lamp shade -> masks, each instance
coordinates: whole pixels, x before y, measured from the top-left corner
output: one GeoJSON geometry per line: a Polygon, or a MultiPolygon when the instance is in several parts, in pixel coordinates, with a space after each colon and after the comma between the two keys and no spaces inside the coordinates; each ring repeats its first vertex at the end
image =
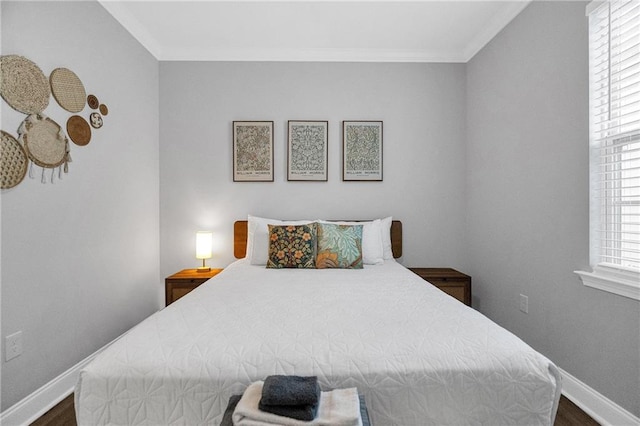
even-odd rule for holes
{"type": "Polygon", "coordinates": [[[208,231],[198,231],[196,234],[196,259],[210,259],[212,256],[212,232],[208,231]]]}

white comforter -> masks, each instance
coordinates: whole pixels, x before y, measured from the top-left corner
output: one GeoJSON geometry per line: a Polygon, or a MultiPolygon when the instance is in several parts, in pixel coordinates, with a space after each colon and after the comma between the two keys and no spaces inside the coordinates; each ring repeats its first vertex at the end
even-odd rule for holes
{"type": "Polygon", "coordinates": [[[180,425],[219,424],[230,395],[242,393],[248,384],[272,374],[317,375],[323,389],[355,386],[365,397],[373,426],[389,425],[498,424],[552,425],[560,393],[560,377],[554,365],[511,333],[417,277],[395,261],[359,270],[273,270],[239,261],[186,296],[141,323],[107,349],[82,371],[75,392],[77,417],[79,425],[115,424],[180,425]]]}

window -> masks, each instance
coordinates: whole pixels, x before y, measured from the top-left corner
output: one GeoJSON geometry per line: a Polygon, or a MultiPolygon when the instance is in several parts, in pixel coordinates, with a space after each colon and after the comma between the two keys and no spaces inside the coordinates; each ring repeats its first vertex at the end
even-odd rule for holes
{"type": "Polygon", "coordinates": [[[613,0],[604,2],[592,2],[587,9],[589,21],[590,149],[590,164],[591,186],[590,190],[591,230],[590,236],[592,273],[576,272],[582,277],[584,284],[640,300],[640,2],[636,0],[613,0]]]}

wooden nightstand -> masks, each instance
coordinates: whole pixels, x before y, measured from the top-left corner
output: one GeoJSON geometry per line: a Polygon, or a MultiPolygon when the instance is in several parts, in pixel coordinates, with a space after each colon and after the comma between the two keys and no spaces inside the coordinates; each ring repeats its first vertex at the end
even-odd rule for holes
{"type": "Polygon", "coordinates": [[[196,269],[185,269],[170,276],[165,279],[165,301],[167,306],[177,300],[222,271],[224,269],[216,269],[212,268],[210,271],[204,272],[200,272],[196,269]]]}
{"type": "Polygon", "coordinates": [[[407,268],[448,294],[471,307],[471,277],[465,274],[450,268],[407,268]]]}

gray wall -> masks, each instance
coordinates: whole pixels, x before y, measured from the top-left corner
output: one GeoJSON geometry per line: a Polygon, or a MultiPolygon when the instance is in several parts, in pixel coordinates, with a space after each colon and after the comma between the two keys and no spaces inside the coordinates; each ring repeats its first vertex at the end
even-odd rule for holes
{"type": "MultiPolygon", "coordinates": [[[[1,337],[22,330],[24,353],[6,363],[2,347],[2,411],[11,406],[122,333],[159,308],[158,296],[163,290],[159,275],[158,154],[158,62],[136,41],[96,2],[2,2],[2,54],[20,54],[36,62],[47,76],[57,67],[68,67],[79,76],[89,93],[97,95],[110,109],[103,128],[93,132],[91,143],[84,148],[71,144],[72,161],[68,175],[54,184],[41,184],[39,179],[27,179],[15,188],[2,192],[2,266],[1,337]]],[[[16,136],[19,123],[26,117],[2,103],[2,129],[16,136]]],[[[71,114],[63,110],[52,97],[45,113],[64,127],[71,114]]],[[[87,106],[80,115],[87,117],[90,111],[87,106]]]]}
{"type": "Polygon", "coordinates": [[[522,338],[566,371],[636,415],[640,415],[640,309],[637,301],[585,287],[572,271],[589,269],[588,72],[587,22],[584,2],[534,2],[467,64],[467,233],[469,272],[473,277],[474,301],[483,313],[522,338]],[[518,311],[519,294],[529,296],[529,315],[518,311]]]}
{"type": "Polygon", "coordinates": [[[286,218],[305,218],[364,219],[392,215],[404,222],[404,265],[439,265],[464,268],[464,255],[465,151],[465,65],[459,64],[286,63],[244,63],[162,62],[160,66],[161,274],[166,276],[180,269],[198,265],[194,255],[195,232],[200,228],[214,231],[217,245],[211,265],[225,266],[234,260],[232,249],[232,223],[250,214],[286,218]],[[275,125],[275,183],[233,183],[232,178],[232,120],[273,120],[275,125]],[[341,182],[341,120],[384,120],[384,182],[341,182]],[[329,120],[329,182],[286,182],[287,121],[291,119],[329,120]]]}

